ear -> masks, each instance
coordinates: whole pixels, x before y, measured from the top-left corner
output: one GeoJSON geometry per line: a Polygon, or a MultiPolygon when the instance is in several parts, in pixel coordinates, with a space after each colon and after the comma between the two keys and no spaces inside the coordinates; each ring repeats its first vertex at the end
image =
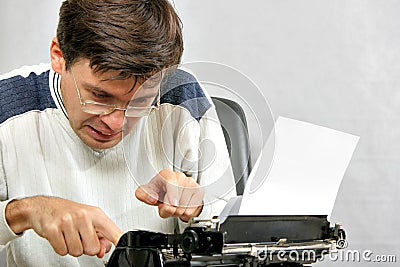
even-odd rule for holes
{"type": "Polygon", "coordinates": [[[63,71],[64,69],[65,71],[65,60],[61,51],[59,43],[57,38],[55,36],[52,40],[50,47],[50,55],[52,67],[54,71],[61,75],[63,71]]]}

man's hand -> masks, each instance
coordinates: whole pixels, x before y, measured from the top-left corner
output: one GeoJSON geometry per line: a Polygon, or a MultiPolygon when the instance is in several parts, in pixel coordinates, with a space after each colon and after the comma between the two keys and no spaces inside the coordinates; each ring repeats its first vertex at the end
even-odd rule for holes
{"type": "Polygon", "coordinates": [[[164,169],[147,184],[141,186],[137,189],[135,194],[138,199],[143,202],[152,205],[157,205],[158,207],[160,217],[164,218],[173,217],[177,217],[187,222],[191,217],[196,217],[201,213],[203,205],[204,192],[196,182],[190,177],[185,176],[185,174],[178,172],[174,172],[168,169],[164,169]]]}
{"type": "Polygon", "coordinates": [[[101,209],[96,207],[86,205],[59,198],[42,196],[38,196],[12,201],[6,206],[6,219],[11,229],[16,233],[20,233],[28,229],[33,229],[40,236],[48,240],[55,252],[61,255],[69,254],[76,257],[80,256],[84,254],[92,256],[96,255],[101,259],[111,248],[112,243],[116,245],[122,233],[121,231],[101,209]]]}

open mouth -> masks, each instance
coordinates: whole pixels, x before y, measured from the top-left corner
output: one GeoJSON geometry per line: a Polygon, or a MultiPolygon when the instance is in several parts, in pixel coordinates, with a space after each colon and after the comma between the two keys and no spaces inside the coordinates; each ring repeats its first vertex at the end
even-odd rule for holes
{"type": "Polygon", "coordinates": [[[107,132],[103,132],[94,128],[90,126],[87,126],[89,134],[95,139],[99,141],[109,141],[114,139],[118,137],[121,133],[121,131],[116,132],[112,133],[107,132]]]}

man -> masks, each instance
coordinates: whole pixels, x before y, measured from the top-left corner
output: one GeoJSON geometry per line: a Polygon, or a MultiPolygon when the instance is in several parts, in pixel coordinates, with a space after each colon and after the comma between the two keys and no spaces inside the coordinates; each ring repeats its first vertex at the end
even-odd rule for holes
{"type": "Polygon", "coordinates": [[[176,228],[174,217],[181,224],[196,216],[208,217],[218,214],[226,199],[234,194],[234,184],[221,127],[208,118],[215,118],[215,111],[208,98],[193,78],[185,72],[168,68],[179,63],[183,50],[180,20],[168,1],[118,0],[66,0],[61,6],[57,37],[52,40],[50,50],[51,66],[43,65],[22,68],[0,77],[0,205],[3,216],[0,220],[0,245],[7,246],[8,266],[104,266],[105,255],[118,240],[122,232],[138,228],[171,233],[176,228]]]}

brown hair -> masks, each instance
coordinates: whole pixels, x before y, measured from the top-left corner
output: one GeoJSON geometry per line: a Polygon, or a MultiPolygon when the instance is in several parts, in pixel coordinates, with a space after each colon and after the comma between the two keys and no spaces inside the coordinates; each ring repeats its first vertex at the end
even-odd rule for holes
{"type": "Polygon", "coordinates": [[[125,79],[133,76],[146,78],[163,69],[179,63],[183,52],[182,28],[180,19],[168,0],[65,0],[61,6],[57,31],[57,36],[61,50],[66,61],[66,70],[79,59],[89,59],[90,65],[94,72],[119,71],[119,75],[114,79],[125,79]]]}

